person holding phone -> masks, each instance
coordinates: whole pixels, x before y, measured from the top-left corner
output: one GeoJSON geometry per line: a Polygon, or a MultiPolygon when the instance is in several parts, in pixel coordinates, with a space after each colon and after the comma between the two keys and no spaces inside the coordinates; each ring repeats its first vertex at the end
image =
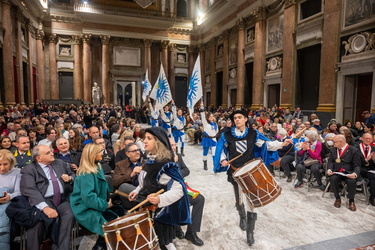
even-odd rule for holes
{"type": "Polygon", "coordinates": [[[21,174],[19,168],[13,168],[16,164],[16,159],[10,151],[6,149],[2,149],[0,152],[0,249],[5,250],[10,250],[10,221],[8,217],[5,212],[6,209],[14,197],[21,195],[20,190],[20,184],[21,174]]]}

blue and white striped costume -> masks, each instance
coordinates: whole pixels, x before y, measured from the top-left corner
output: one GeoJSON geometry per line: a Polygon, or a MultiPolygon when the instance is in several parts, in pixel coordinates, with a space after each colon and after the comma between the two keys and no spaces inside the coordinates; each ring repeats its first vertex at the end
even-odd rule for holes
{"type": "Polygon", "coordinates": [[[150,122],[152,127],[157,127],[158,125],[159,112],[154,109],[151,103],[150,105],[150,112],[151,110],[150,118],[150,122]]]}
{"type": "Polygon", "coordinates": [[[213,157],[215,156],[215,152],[217,143],[216,137],[215,137],[218,132],[218,125],[214,122],[208,123],[204,112],[201,112],[201,118],[204,130],[201,144],[203,148],[203,161],[207,160],[208,151],[211,149],[211,153],[213,157]]]}
{"type": "Polygon", "coordinates": [[[173,131],[172,131],[174,139],[177,145],[177,147],[184,147],[185,136],[184,127],[186,124],[186,119],[182,116],[178,116],[177,113],[175,105],[172,106],[173,122],[173,131]]]}
{"type": "Polygon", "coordinates": [[[170,137],[172,133],[171,128],[172,117],[172,113],[168,111],[169,112],[166,112],[163,110],[160,111],[162,122],[162,126],[167,132],[170,137]]]}

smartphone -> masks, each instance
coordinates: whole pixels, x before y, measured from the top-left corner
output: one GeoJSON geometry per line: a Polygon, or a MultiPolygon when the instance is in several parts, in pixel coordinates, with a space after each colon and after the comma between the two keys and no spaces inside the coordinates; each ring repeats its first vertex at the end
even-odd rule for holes
{"type": "Polygon", "coordinates": [[[5,197],[5,193],[3,192],[8,192],[8,188],[0,188],[0,198],[1,198],[5,197]]]}

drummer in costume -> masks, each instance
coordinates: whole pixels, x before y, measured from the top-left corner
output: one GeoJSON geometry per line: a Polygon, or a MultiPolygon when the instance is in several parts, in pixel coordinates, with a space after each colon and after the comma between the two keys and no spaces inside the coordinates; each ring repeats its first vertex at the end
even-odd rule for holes
{"type": "MultiPolygon", "coordinates": [[[[216,154],[214,158],[214,172],[220,172],[227,171],[228,181],[233,184],[236,202],[236,207],[240,216],[240,227],[242,230],[246,230],[247,242],[251,246],[254,242],[254,238],[253,231],[255,227],[255,222],[257,218],[257,214],[253,212],[253,207],[250,202],[246,199],[248,212],[246,213],[244,204],[241,196],[241,191],[233,178],[233,173],[238,169],[254,158],[261,157],[263,160],[266,166],[277,160],[279,158],[276,150],[282,148],[283,142],[275,141],[271,141],[256,130],[247,127],[247,113],[241,110],[237,110],[232,113],[230,117],[235,125],[230,131],[223,133],[219,140],[216,150],[216,154]],[[236,158],[229,166],[228,160],[236,158]]],[[[284,141],[292,144],[292,139],[288,139],[284,141]]]]}
{"type": "Polygon", "coordinates": [[[172,114],[169,110],[169,106],[168,105],[164,106],[163,110],[160,111],[162,122],[161,126],[167,131],[169,137],[170,135],[171,137],[171,129],[172,117],[173,119],[172,114]]]}
{"type": "Polygon", "coordinates": [[[216,139],[216,135],[218,132],[218,126],[216,122],[215,123],[216,119],[212,113],[208,113],[207,116],[205,115],[203,101],[201,104],[201,118],[204,132],[203,133],[202,140],[201,144],[203,148],[203,156],[204,170],[208,170],[207,165],[207,156],[210,149],[211,149],[212,156],[214,159],[215,155],[216,147],[217,143],[216,139]]]}
{"type": "Polygon", "coordinates": [[[180,152],[182,156],[186,156],[184,154],[184,147],[185,135],[184,128],[186,124],[186,120],[184,116],[183,115],[182,111],[180,108],[177,112],[173,101],[172,107],[173,121],[173,129],[172,134],[173,132],[173,137],[177,145],[176,151],[178,151],[178,146],[179,146],[181,150],[180,152]]]}
{"type": "Polygon", "coordinates": [[[146,198],[153,204],[157,206],[156,214],[154,220],[154,227],[162,249],[175,249],[172,240],[176,237],[175,226],[180,225],[185,225],[191,223],[188,195],[184,181],[179,171],[178,165],[174,161],[174,155],[172,151],[168,136],[165,130],[159,127],[146,129],[145,141],[145,149],[149,152],[147,159],[138,177],[139,185],[134,191],[129,194],[129,200],[132,201],[138,196],[138,200],[142,200],[146,198]],[[168,190],[162,194],[153,196],[160,189],[168,190]]]}

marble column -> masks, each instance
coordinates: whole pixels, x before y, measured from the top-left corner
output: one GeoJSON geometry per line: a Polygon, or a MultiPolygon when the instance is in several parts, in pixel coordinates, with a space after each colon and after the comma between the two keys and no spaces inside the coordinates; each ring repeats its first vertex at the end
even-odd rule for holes
{"type": "Polygon", "coordinates": [[[102,84],[103,102],[106,106],[110,104],[110,93],[109,74],[109,68],[110,64],[109,59],[109,45],[110,39],[111,37],[107,35],[101,35],[100,38],[101,38],[102,46],[102,84]]]}
{"type": "Polygon", "coordinates": [[[161,61],[163,65],[164,71],[167,78],[168,80],[168,49],[169,41],[167,40],[165,40],[161,42],[162,51],[161,54],[161,61]]]}
{"type": "Polygon", "coordinates": [[[188,46],[187,50],[188,54],[188,83],[189,83],[195,63],[195,50],[196,48],[197,47],[189,45],[191,46],[188,46]]]}
{"type": "Polygon", "coordinates": [[[210,45],[211,49],[210,62],[211,66],[210,69],[211,69],[210,73],[211,89],[211,95],[210,106],[212,106],[216,107],[217,105],[217,101],[216,94],[217,96],[216,75],[216,36],[215,38],[211,39],[210,45]]]}
{"type": "Polygon", "coordinates": [[[90,44],[91,38],[91,34],[84,34],[82,35],[83,45],[83,78],[84,96],[83,100],[86,102],[92,102],[92,96],[91,94],[92,86],[91,80],[92,82],[91,75],[92,62],[91,59],[91,48],[90,44]]]}
{"type": "Polygon", "coordinates": [[[245,21],[241,18],[237,21],[238,33],[238,43],[237,54],[238,52],[237,61],[237,94],[236,107],[238,108],[244,105],[245,85],[245,66],[244,58],[245,36],[245,28],[244,30],[245,21]]]}
{"type": "Polygon", "coordinates": [[[50,98],[53,100],[58,100],[59,98],[59,88],[57,78],[57,70],[56,51],[56,45],[58,38],[56,34],[51,34],[51,36],[49,36],[49,63],[50,83],[50,98]]]}
{"type": "Polygon", "coordinates": [[[38,28],[36,36],[37,52],[37,66],[38,82],[37,87],[38,85],[37,92],[38,92],[37,96],[39,101],[41,101],[46,98],[46,93],[45,72],[45,68],[44,49],[44,45],[43,43],[45,35],[43,30],[38,28]]]}
{"type": "Polygon", "coordinates": [[[33,23],[29,20],[27,24],[28,32],[28,45],[29,49],[28,54],[28,66],[29,72],[28,76],[29,82],[29,103],[30,105],[34,105],[34,100],[35,102],[34,95],[37,93],[34,93],[34,82],[33,84],[34,78],[33,72],[34,62],[36,61],[34,48],[35,44],[35,32],[36,30],[32,24],[33,23]]]}
{"type": "Polygon", "coordinates": [[[176,44],[169,44],[168,49],[168,79],[173,99],[175,96],[175,92],[176,88],[175,83],[175,52],[176,44]]]}
{"type": "MultiPolygon", "coordinates": [[[[205,71],[205,45],[203,44],[201,44],[198,46],[200,59],[201,72],[202,90],[202,94],[204,98],[206,98],[205,95],[206,90],[205,71]]],[[[211,101],[209,100],[204,100],[208,103],[206,105],[211,101]]]]}
{"type": "Polygon", "coordinates": [[[225,30],[223,33],[223,77],[222,96],[222,102],[221,106],[224,108],[227,108],[228,106],[228,92],[229,72],[229,30],[225,30]]]}
{"type": "Polygon", "coordinates": [[[77,100],[82,100],[83,98],[83,91],[82,65],[82,61],[81,40],[81,36],[75,35],[73,35],[72,38],[74,42],[73,48],[74,52],[74,99],[77,100]]]}
{"type": "Polygon", "coordinates": [[[18,8],[16,11],[16,21],[17,19],[16,26],[17,26],[16,33],[17,34],[16,39],[16,56],[17,66],[18,86],[18,92],[16,95],[18,94],[19,100],[20,105],[25,105],[25,101],[24,94],[25,96],[24,89],[24,88],[23,69],[22,42],[22,23],[25,23],[25,18],[23,15],[22,11],[18,8]]]}
{"type": "Polygon", "coordinates": [[[252,104],[251,109],[257,109],[263,105],[263,98],[264,90],[263,81],[265,73],[265,59],[266,37],[266,22],[265,11],[264,7],[259,7],[259,8],[252,13],[252,14],[255,19],[255,28],[254,51],[254,55],[253,78],[253,88],[252,95],[253,93],[252,104]]]}
{"type": "Polygon", "coordinates": [[[3,38],[3,71],[4,77],[5,99],[5,105],[15,105],[14,79],[13,64],[13,57],[12,34],[12,24],[11,15],[10,8],[11,10],[10,2],[6,0],[2,0],[2,16],[3,38]]]}
{"type": "Polygon", "coordinates": [[[336,112],[336,93],[337,73],[335,70],[339,61],[340,51],[340,23],[341,13],[340,9],[341,5],[341,0],[332,0],[328,1],[324,1],[323,26],[323,30],[321,58],[321,65],[319,93],[319,104],[316,110],[318,112],[336,112]]]}
{"type": "Polygon", "coordinates": [[[285,2],[284,19],[283,46],[283,66],[282,70],[281,101],[280,106],[285,108],[288,107],[292,107],[294,103],[294,99],[296,76],[296,59],[295,36],[295,30],[297,23],[297,18],[296,16],[298,12],[296,3],[294,0],[290,0],[285,2]]]}
{"type": "Polygon", "coordinates": [[[145,58],[145,71],[148,70],[148,75],[150,83],[151,81],[151,46],[153,41],[149,39],[144,39],[143,42],[144,42],[145,58]]]}

